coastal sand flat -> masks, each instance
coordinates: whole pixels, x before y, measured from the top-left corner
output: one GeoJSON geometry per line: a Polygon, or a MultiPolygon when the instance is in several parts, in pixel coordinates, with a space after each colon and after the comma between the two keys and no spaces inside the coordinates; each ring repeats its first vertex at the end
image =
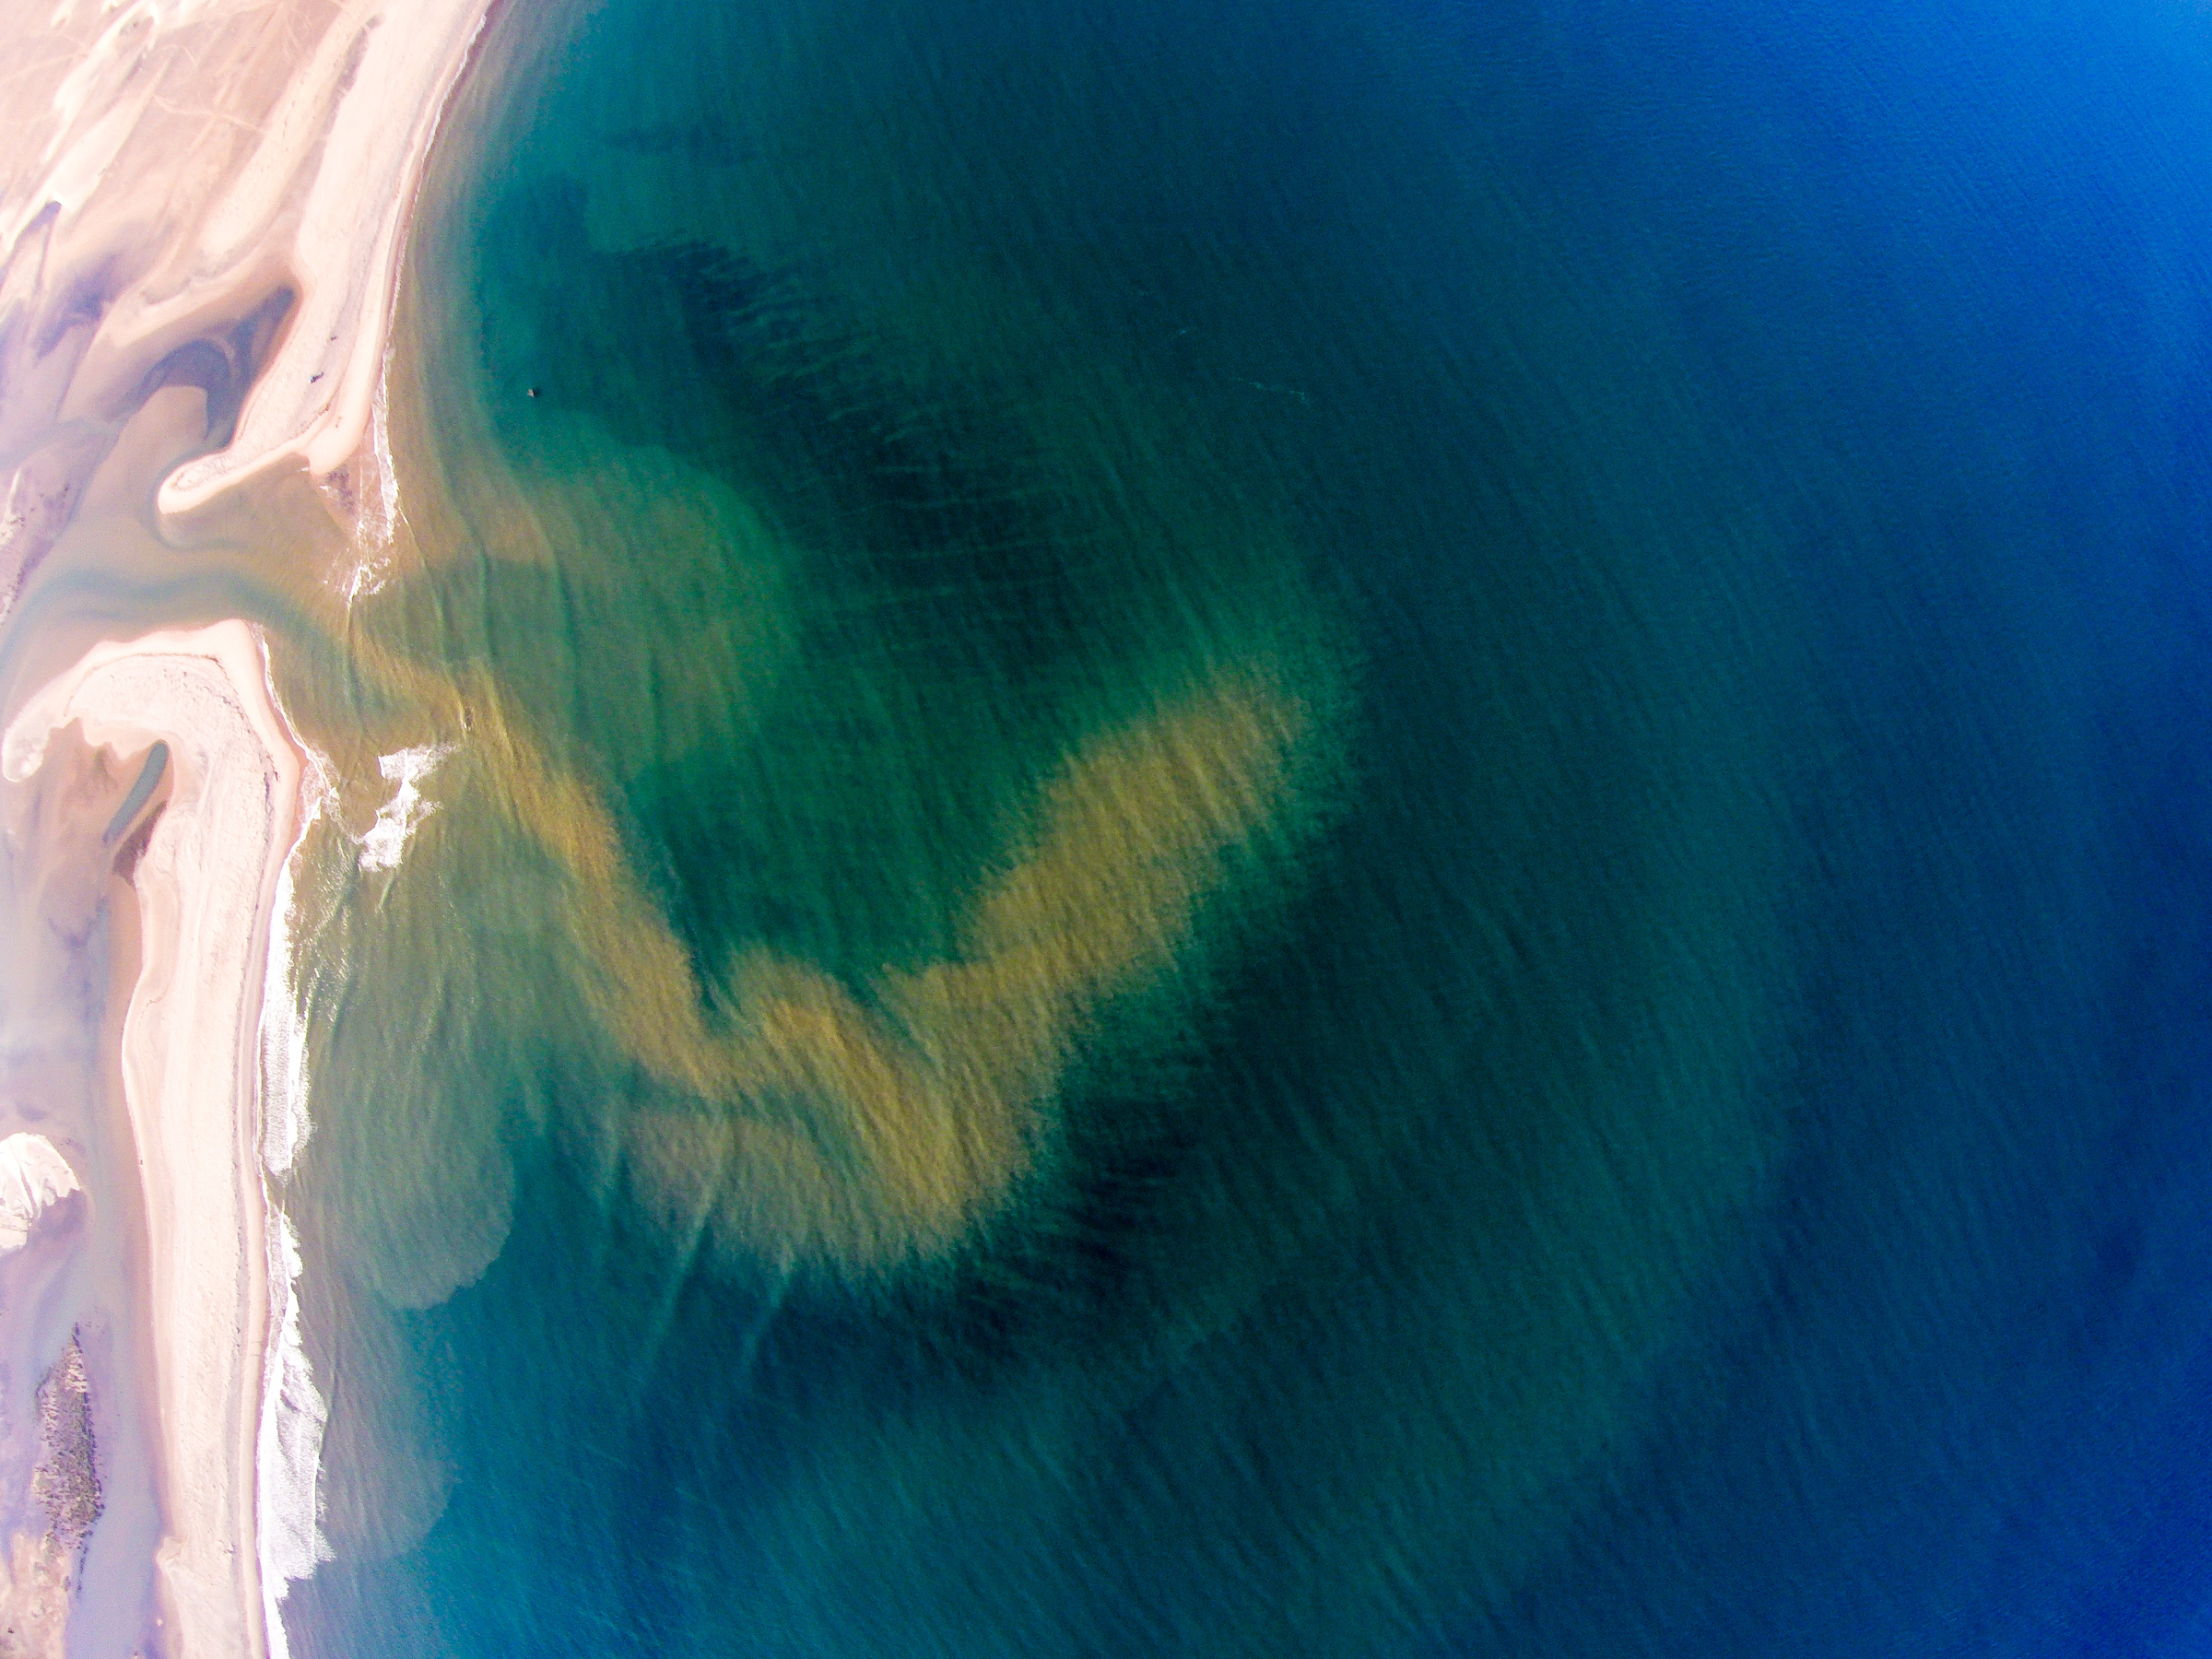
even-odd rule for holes
{"type": "Polygon", "coordinates": [[[0,0],[0,465],[8,477],[0,510],[0,618],[66,522],[70,505],[104,453],[97,435],[124,417],[158,364],[177,348],[213,338],[238,359],[228,332],[263,305],[285,320],[262,361],[231,361],[229,374],[251,380],[228,443],[159,483],[162,511],[186,512],[274,466],[304,464],[322,476],[345,464],[363,443],[379,388],[399,255],[426,152],[488,9],[487,0],[0,0]]]}
{"type": "MultiPolygon", "coordinates": [[[[172,359],[191,350],[218,447],[171,476],[124,481],[168,513],[194,512],[251,479],[301,467],[322,477],[362,450],[380,390],[399,255],[426,151],[488,9],[477,0],[0,0],[0,626],[30,620],[24,600],[46,565],[67,566],[88,492],[172,359]]],[[[314,1436],[321,1424],[289,1300],[296,1256],[265,1185],[259,1120],[263,995],[299,809],[301,759],[270,692],[260,643],[241,622],[100,644],[58,676],[75,625],[12,654],[38,672],[9,686],[2,771],[18,783],[39,770],[51,734],[79,722],[86,741],[134,756],[159,738],[171,747],[173,789],[134,873],[142,932],[141,970],[123,1021],[118,1071],[140,1173],[160,1443],[162,1647],[182,1659],[229,1659],[285,1650],[276,1600],[315,1557],[314,1436]]]]}
{"type": "Polygon", "coordinates": [[[50,735],[76,722],[88,743],[133,754],[161,739],[170,745],[176,784],[135,871],[143,939],[141,973],[124,1023],[121,1073],[144,1189],[167,1516],[157,1569],[184,1657],[263,1653],[264,1597],[256,1542],[254,1453],[262,1412],[263,1354],[276,1291],[265,1270],[268,1226],[256,1136],[260,1001],[272,905],[297,825],[302,759],[270,697],[259,644],[241,622],[100,646],[39,694],[6,730],[0,763],[9,782],[24,782],[41,764],[50,735]]]}

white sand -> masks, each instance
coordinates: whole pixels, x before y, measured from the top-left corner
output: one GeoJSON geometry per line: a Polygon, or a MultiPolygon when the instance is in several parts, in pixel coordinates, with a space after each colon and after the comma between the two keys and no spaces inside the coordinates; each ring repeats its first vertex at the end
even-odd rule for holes
{"type": "MultiPolygon", "coordinates": [[[[253,378],[229,444],[162,482],[159,507],[181,514],[272,468],[366,469],[355,492],[391,514],[397,504],[388,460],[364,441],[379,401],[398,258],[428,145],[487,11],[485,0],[0,0],[0,623],[57,539],[156,366],[181,346],[207,339],[232,352],[237,323],[282,288],[295,296],[284,333],[253,378]]],[[[287,1169],[305,1135],[300,1034],[288,1005],[286,860],[300,830],[302,755],[273,700],[259,643],[241,622],[100,646],[28,698],[0,741],[0,772],[18,782],[39,768],[51,733],[80,721],[88,741],[135,752],[159,736],[171,746],[174,789],[136,870],[144,967],[124,1022],[121,1076],[144,1187],[166,1509],[158,1567],[171,1652],[182,1659],[283,1653],[277,1598],[320,1555],[314,1475],[324,1411],[300,1346],[291,1288],[299,1255],[263,1176],[287,1169]]],[[[387,838],[401,842],[417,815],[401,804],[387,838]]]]}
{"type": "Polygon", "coordinates": [[[60,1152],[43,1135],[21,1131],[0,1140],[0,1254],[18,1249],[28,1241],[32,1225],[51,1204],[80,1187],[75,1173],[60,1152]]]}
{"type": "Polygon", "coordinates": [[[137,866],[143,965],[124,1026],[122,1076],[144,1189],[167,1512],[157,1569],[182,1658],[265,1653],[254,1453],[263,1432],[265,1337],[289,1297],[268,1275],[269,1219],[258,1151],[259,1017],[271,911],[298,825],[303,757],[270,697],[259,644],[241,622],[99,647],[36,696],[0,739],[0,772],[19,782],[38,769],[51,735],[76,721],[88,742],[132,753],[166,739],[177,772],[172,794],[137,866]]]}

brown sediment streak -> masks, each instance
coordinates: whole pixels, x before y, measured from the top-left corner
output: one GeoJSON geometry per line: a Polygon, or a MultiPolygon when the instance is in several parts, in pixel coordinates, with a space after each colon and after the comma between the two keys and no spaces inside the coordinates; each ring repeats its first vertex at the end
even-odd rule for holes
{"type": "Polygon", "coordinates": [[[273,1290],[266,1273],[268,1216],[255,1135],[261,994],[274,897],[297,830],[304,759],[270,696],[260,644],[242,623],[101,645],[37,693],[7,727],[0,757],[7,780],[20,784],[41,768],[52,735],[75,723],[89,744],[133,752],[167,741],[175,778],[133,873],[141,912],[142,967],[124,1021],[120,1068],[124,1102],[141,1171],[165,1511],[156,1568],[182,1659],[265,1653],[254,1452],[273,1290]]]}
{"type": "MultiPolygon", "coordinates": [[[[1030,1167],[1047,1127],[1044,1113],[1105,1006],[1166,971],[1193,938],[1201,907],[1227,880],[1232,858],[1264,830],[1294,839],[1313,811],[1309,799],[1317,735],[1313,710],[1263,670],[1228,670],[1126,726],[1080,747],[1041,790],[970,909],[955,957],[914,970],[887,970],[857,992],[807,964],[764,951],[743,956],[709,996],[689,955],[636,877],[604,807],[506,720],[489,686],[474,687],[472,744],[488,791],[567,873],[569,922],[587,994],[609,1030],[660,1084],[697,1100],[697,1110],[646,1112],[629,1134],[630,1161],[648,1204],[710,1232],[721,1249],[873,1267],[942,1253],[994,1211],[1030,1167]]],[[[429,677],[385,662],[387,676],[430,694],[429,677]]]]}

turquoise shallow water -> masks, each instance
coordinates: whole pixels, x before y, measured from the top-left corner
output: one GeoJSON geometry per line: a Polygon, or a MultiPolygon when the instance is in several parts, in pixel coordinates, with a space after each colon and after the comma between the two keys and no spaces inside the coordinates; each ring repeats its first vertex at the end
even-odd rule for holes
{"type": "Polygon", "coordinates": [[[2190,1405],[2202,1363],[2203,604],[2206,143],[2197,24],[2144,8],[2018,19],[1877,7],[1832,32],[1779,12],[1218,6],[681,8],[626,0],[570,19],[504,18],[455,112],[407,271],[399,468],[421,561],[354,607],[351,682],[295,659],[301,717],[382,751],[445,745],[400,868],[368,872],[331,830],[305,915],[314,1133],[288,1198],[306,1248],[309,1352],[330,1394],[325,1568],[287,1604],[307,1654],[2183,1651],[2203,1583],[2190,1405]]]}

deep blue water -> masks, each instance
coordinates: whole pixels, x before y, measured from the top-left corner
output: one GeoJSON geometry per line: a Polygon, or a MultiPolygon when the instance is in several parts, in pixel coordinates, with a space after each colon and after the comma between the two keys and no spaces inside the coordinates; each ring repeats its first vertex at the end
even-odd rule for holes
{"type": "Polygon", "coordinates": [[[2212,1298],[2212,19],[2191,6],[1118,5],[1103,8],[868,0],[723,9],[612,0],[569,29],[509,11],[455,113],[407,278],[433,393],[420,465],[461,500],[432,569],[362,606],[363,630],[428,673],[486,676],[549,757],[606,803],[626,858],[708,988],[732,953],[772,948],[890,1006],[886,976],[959,955],[1021,802],[1168,685],[1265,655],[1330,726],[1309,820],[1254,844],[1162,975],[1088,1018],[1050,1094],[1054,1158],[953,1253],[877,1276],[672,1230],[641,1199],[623,1125],[703,1107],[653,1077],[556,923],[546,859],[457,794],[394,886],[347,901],[300,1189],[314,1358],[333,1388],[332,1562],[288,1604],[310,1654],[2190,1653],[2207,1640],[2212,1298]],[[516,557],[501,512],[542,514],[546,555],[516,557]]]}

